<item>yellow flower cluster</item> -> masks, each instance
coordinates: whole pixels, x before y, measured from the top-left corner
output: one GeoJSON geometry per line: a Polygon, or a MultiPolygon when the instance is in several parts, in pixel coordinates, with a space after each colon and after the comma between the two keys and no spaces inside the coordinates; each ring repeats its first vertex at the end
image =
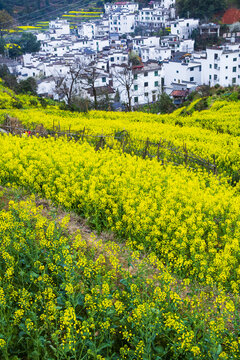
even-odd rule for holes
{"type": "MultiPolygon", "coordinates": [[[[0,121],[3,121],[5,114],[10,114],[18,119],[26,125],[32,128],[32,123],[39,124],[43,124],[45,128],[50,129],[59,124],[62,130],[68,131],[71,126],[71,131],[76,132],[84,129],[87,134],[113,134],[118,131],[123,129],[129,133],[135,147],[145,146],[138,141],[148,139],[156,143],[160,141],[170,142],[175,148],[179,148],[182,152],[185,146],[187,151],[198,157],[205,159],[206,163],[216,164],[217,172],[232,177],[233,182],[239,179],[240,158],[239,153],[239,143],[238,136],[240,132],[239,125],[239,115],[240,107],[238,102],[227,102],[223,107],[218,110],[213,111],[218,104],[216,101],[211,109],[200,112],[195,111],[192,115],[186,116],[181,116],[178,109],[175,113],[168,115],[153,115],[133,112],[122,115],[121,113],[112,112],[92,111],[87,114],[72,113],[52,107],[42,110],[38,108],[22,110],[0,110],[0,121]]],[[[162,157],[168,160],[172,159],[171,154],[167,150],[163,150],[162,157]]]]}
{"type": "MultiPolygon", "coordinates": [[[[5,184],[9,183],[27,188],[34,192],[38,192],[64,206],[75,210],[86,217],[98,230],[111,229],[119,236],[128,239],[129,246],[141,251],[149,249],[154,250],[174,272],[182,276],[188,276],[211,286],[216,283],[220,287],[238,293],[240,281],[239,244],[240,229],[239,224],[240,198],[235,189],[223,183],[219,185],[219,179],[206,173],[193,173],[182,167],[162,166],[156,161],[145,160],[111,150],[96,152],[90,145],[62,139],[24,138],[3,135],[0,139],[0,180],[5,184]]],[[[48,228],[49,240],[53,236],[52,229],[48,228]]]]}
{"type": "Polygon", "coordinates": [[[222,292],[215,294],[208,290],[185,295],[189,281],[179,283],[170,274],[156,255],[152,253],[146,258],[141,259],[124,246],[120,246],[112,241],[104,242],[93,237],[87,242],[78,234],[73,240],[61,234],[67,230],[65,220],[63,230],[53,221],[43,216],[41,207],[37,208],[33,197],[20,203],[10,202],[8,211],[4,210],[0,211],[0,299],[1,303],[0,342],[0,356],[5,359],[11,354],[22,354],[25,358],[34,351],[43,359],[49,358],[53,350],[56,358],[89,358],[104,359],[115,353],[119,359],[142,359],[167,355],[172,358],[183,357],[191,360],[193,356],[208,360],[211,354],[226,359],[239,357],[239,341],[236,335],[239,325],[236,315],[238,310],[234,305],[237,299],[226,295],[222,292]],[[12,278],[5,277],[8,268],[13,266],[15,270],[12,278]],[[124,264],[127,258],[130,263],[131,271],[124,264]],[[123,253],[126,258],[123,262],[123,253]]]}

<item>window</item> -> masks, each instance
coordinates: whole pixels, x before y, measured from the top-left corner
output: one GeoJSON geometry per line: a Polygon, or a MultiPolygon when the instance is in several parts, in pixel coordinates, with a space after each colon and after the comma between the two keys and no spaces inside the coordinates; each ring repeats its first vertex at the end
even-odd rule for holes
{"type": "Polygon", "coordinates": [[[104,82],[106,82],[106,77],[102,77],[102,82],[106,83],[104,82]]]}
{"type": "Polygon", "coordinates": [[[237,61],[237,58],[233,58],[233,61],[237,61]]]}
{"type": "Polygon", "coordinates": [[[134,85],[134,90],[138,90],[138,85],[134,85]]]}
{"type": "Polygon", "coordinates": [[[138,97],[134,97],[134,102],[137,103],[138,103],[138,97]]]}
{"type": "Polygon", "coordinates": [[[148,72],[144,72],[144,77],[148,76],[148,72]]]}
{"type": "Polygon", "coordinates": [[[214,77],[214,80],[217,80],[217,75],[215,73],[214,77]]]}
{"type": "Polygon", "coordinates": [[[192,67],[191,66],[190,71],[194,71],[194,68],[192,67]]]}
{"type": "Polygon", "coordinates": [[[237,67],[233,67],[233,72],[236,72],[237,67]]]}
{"type": "Polygon", "coordinates": [[[148,97],[148,92],[144,93],[144,96],[147,97],[148,97]]]}
{"type": "Polygon", "coordinates": [[[210,81],[212,77],[210,74],[209,77],[210,81]]]}
{"type": "Polygon", "coordinates": [[[177,71],[176,69],[176,73],[179,73],[178,69],[177,71]]]}
{"type": "Polygon", "coordinates": [[[228,58],[228,55],[226,55],[226,58],[228,58]]]}
{"type": "Polygon", "coordinates": [[[217,60],[218,58],[218,54],[216,52],[214,55],[214,59],[217,60]]]}
{"type": "Polygon", "coordinates": [[[138,75],[136,74],[134,74],[134,79],[135,81],[138,77],[138,75]]]}
{"type": "Polygon", "coordinates": [[[158,81],[155,81],[154,84],[155,87],[159,86],[158,85],[158,81]]]}
{"type": "Polygon", "coordinates": [[[154,71],[154,76],[158,76],[158,71],[154,71]]]}
{"type": "Polygon", "coordinates": [[[114,57],[111,57],[110,60],[112,62],[114,62],[114,57]]]}
{"type": "Polygon", "coordinates": [[[194,81],[194,77],[190,77],[190,82],[194,81]]]}
{"type": "Polygon", "coordinates": [[[187,23],[187,27],[189,27],[189,23],[187,23]]]}
{"type": "Polygon", "coordinates": [[[236,83],[236,77],[234,77],[233,79],[232,77],[232,82],[233,84],[236,83]]]}
{"type": "Polygon", "coordinates": [[[226,66],[225,69],[228,69],[228,66],[226,66]]]}
{"type": "Polygon", "coordinates": [[[212,64],[209,64],[209,68],[212,68],[212,64]]]}
{"type": "Polygon", "coordinates": [[[148,87],[148,82],[145,82],[144,85],[144,87],[148,87]]]}
{"type": "Polygon", "coordinates": [[[228,76],[226,76],[225,78],[227,81],[228,77],[228,76]]]}
{"type": "Polygon", "coordinates": [[[215,64],[214,65],[214,69],[217,69],[217,66],[219,65],[215,64]]]}

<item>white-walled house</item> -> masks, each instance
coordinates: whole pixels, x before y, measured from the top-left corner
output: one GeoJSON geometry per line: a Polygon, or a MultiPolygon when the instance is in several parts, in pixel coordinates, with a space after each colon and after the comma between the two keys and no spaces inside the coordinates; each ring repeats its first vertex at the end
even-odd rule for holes
{"type": "Polygon", "coordinates": [[[150,37],[144,36],[137,36],[132,39],[132,46],[133,50],[140,54],[142,46],[154,46],[158,47],[160,44],[160,37],[154,36],[148,36],[150,37]]]}
{"type": "Polygon", "coordinates": [[[59,61],[54,62],[50,63],[46,63],[44,67],[44,75],[47,77],[54,76],[52,77],[66,76],[69,71],[69,64],[67,64],[64,62],[59,60],[59,61]]]}
{"type": "Polygon", "coordinates": [[[213,86],[217,84],[223,86],[240,85],[240,49],[239,44],[234,44],[233,46],[229,45],[220,47],[207,48],[206,53],[206,59],[202,59],[202,84],[213,86]]]}
{"type": "Polygon", "coordinates": [[[163,8],[167,8],[167,9],[175,7],[175,0],[160,0],[154,1],[155,0],[151,1],[150,0],[149,6],[150,4],[153,8],[154,9],[161,7],[163,8]]]}
{"type": "Polygon", "coordinates": [[[108,53],[108,57],[109,67],[111,67],[113,65],[120,65],[124,63],[127,64],[128,62],[128,52],[127,50],[117,49],[116,50],[112,50],[108,53]]]}
{"type": "Polygon", "coordinates": [[[112,75],[113,79],[113,88],[118,90],[120,97],[120,101],[127,104],[129,103],[129,99],[126,88],[126,83],[128,82],[130,89],[131,106],[136,106],[146,104],[150,102],[155,102],[158,98],[161,93],[162,89],[163,81],[162,69],[160,65],[156,63],[148,63],[137,66],[129,67],[125,65],[116,65],[111,68],[112,75]]]}
{"type": "Polygon", "coordinates": [[[59,37],[63,35],[69,35],[70,33],[70,25],[67,20],[60,19],[56,19],[58,20],[50,21],[49,26],[49,30],[51,34],[52,37],[59,37]]]}
{"type": "Polygon", "coordinates": [[[95,37],[97,38],[92,39],[91,44],[91,49],[97,52],[101,52],[102,51],[104,47],[109,47],[109,38],[101,38],[95,37]]]}
{"type": "Polygon", "coordinates": [[[192,53],[194,50],[194,45],[195,41],[191,39],[185,39],[179,40],[179,39],[178,35],[174,35],[170,34],[171,35],[161,37],[161,45],[167,47],[171,48],[173,52],[187,52],[192,53]]]}
{"type": "Polygon", "coordinates": [[[149,27],[152,29],[156,28],[160,28],[170,26],[170,21],[174,16],[170,9],[160,7],[154,8],[155,9],[148,7],[150,8],[143,8],[140,10],[136,19],[136,25],[138,26],[149,27]]]}
{"type": "Polygon", "coordinates": [[[112,33],[125,34],[134,32],[135,26],[135,16],[133,13],[123,12],[114,12],[109,14],[109,32],[112,33]]]}
{"type": "Polygon", "coordinates": [[[171,48],[166,47],[146,46],[145,45],[140,48],[140,54],[139,54],[143,62],[146,62],[150,60],[161,61],[172,58],[171,57],[171,52],[172,54],[171,48]]]}
{"type": "Polygon", "coordinates": [[[91,39],[93,39],[96,35],[96,26],[94,22],[84,22],[79,25],[78,28],[78,35],[84,38],[91,39]]]}
{"type": "Polygon", "coordinates": [[[37,94],[41,96],[50,97],[55,98],[53,99],[58,100],[59,99],[57,94],[56,93],[56,79],[53,78],[53,77],[50,77],[39,80],[37,83],[38,85],[37,90],[37,94]]]}
{"type": "Polygon", "coordinates": [[[129,12],[133,13],[137,11],[138,11],[139,5],[138,3],[131,2],[127,2],[121,1],[123,2],[108,3],[104,4],[105,13],[107,14],[112,12],[116,10],[126,10],[129,12]]]}
{"type": "Polygon", "coordinates": [[[188,19],[178,19],[172,22],[171,23],[171,34],[176,35],[178,35],[179,39],[189,39],[191,36],[193,30],[198,28],[199,26],[199,19],[196,19],[190,18],[188,19]]]}
{"type": "Polygon", "coordinates": [[[164,80],[165,90],[169,95],[174,88],[174,84],[178,84],[178,86],[184,85],[187,89],[192,90],[196,88],[197,86],[201,85],[202,73],[202,65],[201,60],[197,61],[188,54],[180,53],[176,53],[174,59],[163,62],[164,76],[164,80]]]}

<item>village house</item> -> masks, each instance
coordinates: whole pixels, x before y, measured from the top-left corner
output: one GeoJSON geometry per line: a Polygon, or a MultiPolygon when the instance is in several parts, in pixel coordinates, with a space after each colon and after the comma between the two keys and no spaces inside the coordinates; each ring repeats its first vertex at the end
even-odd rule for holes
{"type": "Polygon", "coordinates": [[[127,10],[127,11],[132,13],[137,12],[139,8],[139,4],[138,3],[130,2],[116,2],[114,3],[108,3],[104,4],[104,9],[106,14],[110,13],[116,10],[120,11],[123,10],[127,10]]]}
{"type": "Polygon", "coordinates": [[[202,65],[200,61],[196,61],[190,53],[185,53],[177,52],[171,60],[164,61],[163,65],[164,73],[165,85],[164,89],[166,93],[170,94],[175,88],[176,83],[180,88],[182,84],[183,86],[179,90],[188,90],[190,91],[195,90],[198,85],[201,84],[202,70],[202,65]]]}
{"type": "Polygon", "coordinates": [[[147,63],[135,66],[129,67],[125,65],[113,65],[111,69],[112,76],[113,80],[113,88],[118,89],[119,94],[121,103],[129,104],[129,98],[130,96],[132,106],[137,106],[145,104],[156,101],[161,93],[163,84],[162,68],[156,61],[147,63]],[[127,83],[130,89],[129,94],[127,92],[127,83]]]}
{"type": "Polygon", "coordinates": [[[117,33],[122,34],[133,33],[135,28],[135,17],[134,13],[131,13],[123,11],[119,12],[120,11],[116,11],[109,14],[109,32],[112,33],[117,33]]]}
{"type": "Polygon", "coordinates": [[[223,46],[207,48],[206,53],[206,58],[202,60],[202,84],[213,86],[217,84],[223,86],[240,85],[240,48],[239,44],[227,44],[223,46]]]}
{"type": "Polygon", "coordinates": [[[171,22],[171,34],[174,35],[178,35],[179,39],[188,39],[191,37],[192,33],[193,30],[198,28],[199,26],[199,19],[196,19],[191,18],[187,19],[178,19],[174,21],[171,22]]]}
{"type": "MultiPolygon", "coordinates": [[[[161,93],[165,91],[172,96],[176,104],[184,100],[187,94],[202,84],[226,86],[239,83],[239,72],[240,66],[239,45],[234,43],[238,38],[238,33],[233,34],[226,33],[225,38],[229,39],[229,43],[221,47],[208,48],[204,53],[194,53],[194,41],[191,37],[194,29],[199,29],[200,36],[219,36],[220,26],[212,23],[199,25],[199,19],[175,19],[175,0],[152,0],[146,8],[139,9],[138,3],[127,2],[105,3],[105,14],[100,18],[79,24],[76,31],[70,30],[70,23],[64,19],[57,19],[50,22],[48,31],[38,33],[37,37],[41,42],[41,49],[38,54],[23,56],[21,64],[15,66],[14,70],[21,80],[33,75],[38,81],[38,93],[59,98],[53,83],[64,77],[69,78],[71,67],[95,66],[99,73],[95,81],[98,94],[103,93],[113,97],[117,88],[119,92],[121,102],[127,103],[128,99],[124,86],[119,83],[120,75],[127,67],[130,84],[130,94],[132,106],[137,106],[156,101],[161,93]],[[134,31],[139,26],[146,33],[168,27],[172,30],[167,36],[134,36],[134,31]],[[129,66],[129,54],[132,49],[140,58],[140,63],[134,67],[129,66]]],[[[82,86],[82,94],[92,100],[94,96],[91,88],[78,81],[78,91],[82,86]]]]}

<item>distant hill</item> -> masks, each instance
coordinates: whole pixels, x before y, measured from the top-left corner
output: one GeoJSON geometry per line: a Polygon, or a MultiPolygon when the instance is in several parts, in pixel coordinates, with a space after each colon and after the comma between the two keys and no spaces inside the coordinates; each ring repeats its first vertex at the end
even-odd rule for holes
{"type": "Polygon", "coordinates": [[[6,9],[12,16],[22,24],[34,21],[44,20],[48,20],[56,17],[69,10],[74,10],[80,8],[86,8],[97,5],[98,7],[103,5],[103,1],[101,0],[95,2],[91,0],[28,0],[10,0],[8,1],[4,0],[0,0],[0,10],[6,9]]]}

